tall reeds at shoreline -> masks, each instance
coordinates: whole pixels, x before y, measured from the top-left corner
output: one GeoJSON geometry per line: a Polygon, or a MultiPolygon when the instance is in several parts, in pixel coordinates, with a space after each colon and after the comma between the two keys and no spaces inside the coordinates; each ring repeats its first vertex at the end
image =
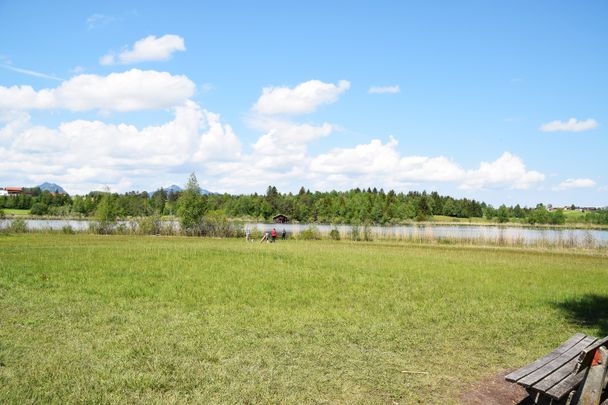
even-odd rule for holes
{"type": "MultiPolygon", "coordinates": [[[[409,244],[434,244],[532,248],[555,249],[579,249],[608,251],[608,242],[596,239],[589,231],[577,236],[573,230],[550,237],[543,236],[532,238],[526,238],[520,234],[506,232],[502,230],[497,233],[480,235],[464,235],[455,228],[453,235],[437,235],[431,226],[412,227],[407,233],[395,227],[373,227],[368,225],[336,226],[321,228],[314,225],[308,225],[294,228],[288,235],[288,239],[297,240],[338,240],[354,242],[397,242],[409,244]]],[[[91,221],[86,228],[77,229],[68,224],[56,230],[49,227],[34,228],[28,226],[25,220],[18,218],[0,223],[0,234],[41,233],[59,233],[70,234],[83,233],[107,235],[143,235],[227,238],[244,238],[246,224],[227,220],[222,217],[211,217],[203,219],[199,225],[187,231],[182,230],[176,221],[164,221],[159,217],[152,216],[112,222],[91,221]]],[[[249,233],[252,240],[260,239],[265,232],[253,226],[249,233]]]]}

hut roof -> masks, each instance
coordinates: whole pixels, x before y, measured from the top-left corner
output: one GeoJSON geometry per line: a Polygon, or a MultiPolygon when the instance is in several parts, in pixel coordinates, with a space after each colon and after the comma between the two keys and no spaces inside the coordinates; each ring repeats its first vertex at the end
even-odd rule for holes
{"type": "Polygon", "coordinates": [[[289,221],[289,219],[286,215],[282,214],[278,214],[273,217],[273,222],[284,223],[288,221],[289,221]]]}

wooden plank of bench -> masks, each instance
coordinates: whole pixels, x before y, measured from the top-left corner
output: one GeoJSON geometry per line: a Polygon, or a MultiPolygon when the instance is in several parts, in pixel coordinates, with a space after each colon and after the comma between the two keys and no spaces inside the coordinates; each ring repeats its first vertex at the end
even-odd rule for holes
{"type": "Polygon", "coordinates": [[[571,375],[572,375],[579,360],[576,357],[564,364],[553,372],[533,385],[531,389],[538,391],[543,392],[547,391],[560,382],[571,375]]]}
{"type": "Polygon", "coordinates": [[[578,364],[571,374],[545,392],[549,396],[555,399],[560,400],[567,394],[578,386],[583,381],[588,367],[590,366],[595,350],[601,346],[608,345],[608,337],[605,337],[584,349],[581,353],[577,362],[578,364]]]}
{"type": "Polygon", "coordinates": [[[581,370],[576,374],[572,374],[548,390],[545,394],[555,399],[560,400],[580,384],[583,380],[586,374],[586,370],[581,370]]]}
{"type": "Polygon", "coordinates": [[[505,379],[510,382],[516,382],[522,378],[535,371],[554,359],[558,357],[585,338],[587,337],[585,334],[577,333],[564,343],[552,352],[528,365],[525,366],[505,376],[505,379]]]}
{"type": "Polygon", "coordinates": [[[517,381],[517,383],[526,387],[530,387],[562,366],[566,363],[578,357],[582,351],[597,340],[595,337],[587,336],[573,346],[565,352],[557,357],[531,373],[517,381]]]}

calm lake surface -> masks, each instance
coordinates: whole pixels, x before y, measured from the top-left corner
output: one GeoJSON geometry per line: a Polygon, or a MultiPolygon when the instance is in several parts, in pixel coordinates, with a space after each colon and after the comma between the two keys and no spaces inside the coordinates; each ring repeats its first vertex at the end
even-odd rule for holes
{"type": "MultiPolygon", "coordinates": [[[[564,241],[573,246],[589,246],[590,244],[608,246],[608,230],[557,229],[480,225],[414,225],[388,226],[370,226],[369,230],[374,238],[428,238],[479,239],[516,241],[523,244],[528,244],[540,241],[546,241],[552,243],[564,241]]],[[[29,229],[41,230],[45,229],[60,230],[65,226],[70,226],[77,231],[83,231],[88,229],[90,221],[86,220],[53,219],[49,220],[40,219],[26,219],[25,221],[29,229]]],[[[248,223],[248,227],[264,232],[276,228],[280,235],[284,228],[288,235],[300,233],[312,225],[308,224],[278,224],[248,223]]],[[[348,225],[328,225],[320,224],[315,226],[323,235],[327,235],[333,229],[337,229],[344,238],[348,238],[353,228],[348,225]]],[[[0,228],[5,228],[10,224],[10,220],[0,220],[0,228]]],[[[135,223],[119,221],[129,227],[136,227],[135,223]]],[[[179,228],[178,222],[173,221],[174,227],[179,228]]],[[[363,233],[363,227],[359,226],[359,231],[363,233]]]]}

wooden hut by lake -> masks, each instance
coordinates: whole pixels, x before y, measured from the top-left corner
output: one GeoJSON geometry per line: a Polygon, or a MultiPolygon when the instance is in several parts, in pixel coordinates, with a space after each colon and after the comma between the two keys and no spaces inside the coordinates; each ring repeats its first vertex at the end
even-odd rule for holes
{"type": "Polygon", "coordinates": [[[278,214],[273,217],[273,222],[275,223],[284,224],[289,222],[289,221],[288,217],[282,214],[278,214]]]}

